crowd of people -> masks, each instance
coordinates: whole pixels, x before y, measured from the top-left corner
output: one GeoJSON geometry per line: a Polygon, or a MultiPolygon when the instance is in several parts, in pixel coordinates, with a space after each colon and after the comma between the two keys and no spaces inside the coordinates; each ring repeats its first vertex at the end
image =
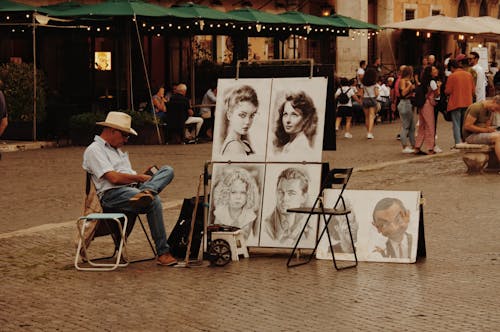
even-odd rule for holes
{"type": "MultiPolygon", "coordinates": [[[[338,87],[334,93],[336,104],[336,116],[335,127],[337,134],[345,123],[343,138],[352,139],[351,127],[354,120],[363,119],[366,129],[366,139],[374,140],[374,124],[384,118],[392,120],[398,117],[401,119],[401,129],[397,137],[400,141],[402,153],[413,154],[431,154],[443,152],[436,144],[436,130],[439,113],[442,113],[445,119],[452,122],[454,145],[464,142],[482,142],[482,144],[496,144],[497,139],[496,126],[500,126],[498,119],[498,97],[493,91],[493,102],[487,102],[486,97],[489,84],[487,74],[489,70],[494,77],[498,76],[495,62],[490,69],[480,66],[480,55],[472,50],[469,55],[459,54],[452,59],[451,54],[446,54],[443,64],[437,63],[435,55],[423,56],[421,66],[414,67],[402,64],[396,74],[382,76],[380,59],[376,59],[371,65],[362,59],[353,79],[342,77],[338,79],[338,87]],[[486,110],[487,121],[481,116],[478,128],[472,128],[470,124],[479,119],[475,117],[467,119],[471,115],[470,108],[486,110]],[[488,133],[480,139],[468,139],[472,133],[488,133]],[[464,129],[466,122],[470,130],[464,129]]],[[[500,157],[500,147],[496,156],[500,157]]]]}

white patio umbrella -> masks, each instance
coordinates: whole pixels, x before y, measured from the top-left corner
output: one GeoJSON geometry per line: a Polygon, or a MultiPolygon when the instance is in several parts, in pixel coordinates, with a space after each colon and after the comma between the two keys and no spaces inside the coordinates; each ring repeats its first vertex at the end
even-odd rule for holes
{"type": "Polygon", "coordinates": [[[416,30],[435,31],[468,34],[479,34],[488,32],[486,28],[473,22],[462,20],[458,18],[441,15],[434,15],[436,16],[431,16],[398,22],[389,23],[381,26],[385,28],[402,29],[416,30]]]}

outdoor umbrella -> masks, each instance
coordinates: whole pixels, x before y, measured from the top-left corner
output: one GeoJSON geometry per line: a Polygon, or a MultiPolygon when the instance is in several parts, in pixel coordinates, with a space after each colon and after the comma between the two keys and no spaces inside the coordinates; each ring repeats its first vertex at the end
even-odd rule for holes
{"type": "Polygon", "coordinates": [[[0,0],[0,12],[13,12],[30,11],[34,11],[35,7],[12,1],[6,0],[0,0]]]}
{"type": "Polygon", "coordinates": [[[107,1],[95,4],[82,5],[62,10],[56,10],[56,8],[52,8],[53,10],[52,14],[55,16],[65,17],[70,16],[78,17],[107,16],[142,16],[157,17],[168,16],[170,12],[168,8],[148,3],[141,0],[107,0],[107,1]]]}
{"type": "Polygon", "coordinates": [[[252,22],[268,24],[282,24],[287,23],[278,15],[261,11],[247,7],[242,8],[230,11],[228,13],[237,20],[245,22],[252,22]]]}
{"type": "Polygon", "coordinates": [[[370,23],[356,19],[346,16],[336,14],[328,16],[323,18],[335,24],[339,27],[343,27],[351,29],[366,29],[379,30],[383,29],[383,28],[375,24],[370,23]]]}
{"type": "Polygon", "coordinates": [[[289,11],[284,13],[278,14],[286,23],[290,24],[313,25],[324,26],[343,27],[343,26],[332,21],[325,19],[325,18],[312,15],[296,11],[289,11]]]}
{"type": "Polygon", "coordinates": [[[487,36],[496,37],[498,38],[500,35],[500,20],[496,18],[489,16],[473,17],[469,16],[457,17],[456,20],[457,22],[471,24],[477,27],[480,35],[487,37],[487,36]]]}
{"type": "Polygon", "coordinates": [[[459,33],[467,34],[468,33],[472,34],[481,33],[480,27],[472,23],[466,22],[460,22],[457,18],[440,15],[435,15],[422,18],[391,23],[383,25],[383,27],[388,28],[400,29],[419,30],[435,31],[459,33]]]}
{"type": "Polygon", "coordinates": [[[174,5],[168,9],[170,15],[175,17],[189,19],[197,19],[220,20],[230,20],[234,19],[226,13],[218,10],[213,9],[209,7],[192,3],[186,3],[174,5]]]}

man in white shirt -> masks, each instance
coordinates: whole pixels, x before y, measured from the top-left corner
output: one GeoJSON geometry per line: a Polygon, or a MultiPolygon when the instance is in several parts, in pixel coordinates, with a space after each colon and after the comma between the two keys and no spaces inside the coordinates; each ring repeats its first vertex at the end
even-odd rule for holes
{"type": "Polygon", "coordinates": [[[478,64],[480,56],[477,52],[470,52],[469,64],[471,65],[471,69],[475,71],[476,75],[475,90],[476,102],[482,101],[486,99],[486,89],[487,83],[486,79],[485,70],[478,64]]]}

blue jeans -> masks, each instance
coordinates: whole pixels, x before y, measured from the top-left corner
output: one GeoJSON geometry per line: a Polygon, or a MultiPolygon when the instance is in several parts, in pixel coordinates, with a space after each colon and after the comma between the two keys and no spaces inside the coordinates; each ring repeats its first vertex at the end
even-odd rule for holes
{"type": "Polygon", "coordinates": [[[152,177],[149,181],[140,184],[136,187],[125,186],[108,190],[102,195],[101,202],[103,208],[115,210],[122,212],[128,213],[128,212],[137,214],[142,213],[146,213],[149,226],[156,248],[158,257],[170,251],[167,241],[166,232],[164,226],[162,207],[161,202],[157,195],[148,207],[141,210],[134,208],[130,205],[129,199],[138,193],[144,190],[149,190],[157,194],[161,192],[172,180],[174,176],[173,168],[169,166],[163,166],[152,177]]]}
{"type": "Polygon", "coordinates": [[[455,143],[456,144],[461,143],[462,141],[462,133],[463,119],[465,112],[467,108],[457,108],[457,109],[450,111],[451,119],[452,119],[453,131],[453,135],[455,143]]]}
{"type": "Polygon", "coordinates": [[[409,99],[402,99],[399,103],[397,108],[402,122],[402,126],[400,136],[400,140],[403,147],[408,146],[408,139],[412,147],[416,146],[415,145],[415,121],[413,111],[413,107],[409,99]]]}

